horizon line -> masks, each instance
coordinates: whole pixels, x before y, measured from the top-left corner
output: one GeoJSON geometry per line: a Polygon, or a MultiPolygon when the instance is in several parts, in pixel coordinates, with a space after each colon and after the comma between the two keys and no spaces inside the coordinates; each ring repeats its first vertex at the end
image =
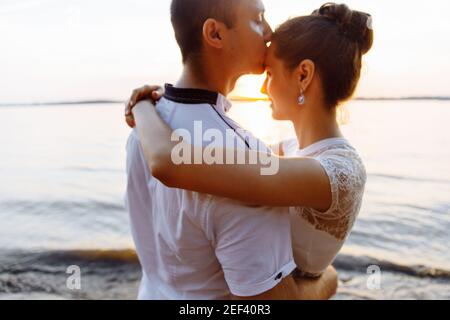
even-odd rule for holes
{"type": "MultiPolygon", "coordinates": [[[[66,105],[74,105],[97,104],[116,104],[125,103],[125,101],[104,99],[91,99],[87,100],[57,101],[33,102],[27,102],[5,103],[0,103],[0,107],[12,106],[10,107],[19,106],[43,106],[66,105]]],[[[351,100],[358,101],[425,101],[429,100],[442,101],[450,101],[450,96],[406,96],[404,97],[358,97],[351,100]]],[[[229,98],[230,101],[241,102],[269,101],[269,98],[258,98],[234,96],[229,98]]]]}

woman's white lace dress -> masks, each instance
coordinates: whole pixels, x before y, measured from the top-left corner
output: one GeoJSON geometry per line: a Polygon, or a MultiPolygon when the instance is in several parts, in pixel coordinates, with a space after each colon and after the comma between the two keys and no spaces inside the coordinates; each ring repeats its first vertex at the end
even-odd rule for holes
{"type": "Polygon", "coordinates": [[[301,150],[296,140],[290,140],[283,143],[283,150],[286,157],[310,157],[316,159],[322,166],[329,177],[332,193],[332,204],[328,211],[322,213],[311,208],[301,207],[290,208],[290,215],[294,258],[300,273],[305,276],[315,277],[320,276],[333,261],[342,247],[352,228],[361,207],[367,175],[363,163],[356,150],[343,138],[334,138],[321,141],[301,150]]]}

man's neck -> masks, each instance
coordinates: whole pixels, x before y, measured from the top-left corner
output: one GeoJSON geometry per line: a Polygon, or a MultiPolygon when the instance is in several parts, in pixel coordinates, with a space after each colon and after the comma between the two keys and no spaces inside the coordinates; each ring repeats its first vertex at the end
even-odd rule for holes
{"type": "Polygon", "coordinates": [[[186,88],[201,89],[219,93],[226,97],[232,90],[238,78],[234,79],[228,76],[224,73],[219,70],[210,70],[206,72],[202,72],[188,63],[186,63],[183,69],[182,75],[176,84],[176,87],[182,88],[186,88]]]}

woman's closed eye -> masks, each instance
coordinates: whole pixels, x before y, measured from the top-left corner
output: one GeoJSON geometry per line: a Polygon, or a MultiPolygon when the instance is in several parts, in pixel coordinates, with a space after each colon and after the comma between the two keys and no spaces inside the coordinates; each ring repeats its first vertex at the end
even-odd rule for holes
{"type": "Polygon", "coordinates": [[[262,12],[261,15],[260,13],[255,21],[260,24],[262,24],[264,21],[264,15],[262,12]]]}

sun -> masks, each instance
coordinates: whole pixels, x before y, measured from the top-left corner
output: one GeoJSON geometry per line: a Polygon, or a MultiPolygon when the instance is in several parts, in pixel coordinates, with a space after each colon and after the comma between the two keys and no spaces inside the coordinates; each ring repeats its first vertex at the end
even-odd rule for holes
{"type": "Polygon", "coordinates": [[[261,93],[261,89],[264,83],[266,76],[265,74],[261,75],[249,75],[241,77],[237,82],[234,90],[230,95],[231,99],[236,100],[268,100],[267,95],[261,93]]]}

